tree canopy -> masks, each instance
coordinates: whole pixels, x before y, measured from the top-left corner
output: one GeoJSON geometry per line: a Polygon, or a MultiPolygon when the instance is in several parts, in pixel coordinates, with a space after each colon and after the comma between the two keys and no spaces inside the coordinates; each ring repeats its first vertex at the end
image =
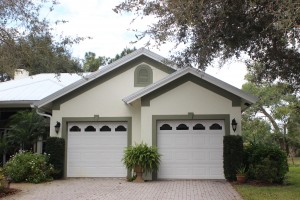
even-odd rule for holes
{"type": "Polygon", "coordinates": [[[299,44],[300,4],[299,0],[292,0],[288,1],[284,0],[273,1],[265,0],[188,0],[184,1],[174,0],[167,1],[151,0],[126,0],[114,8],[114,12],[132,12],[138,17],[151,16],[155,17],[154,23],[150,25],[148,29],[137,35],[138,39],[144,38],[147,35],[156,42],[156,45],[161,45],[168,41],[174,42],[177,46],[183,44],[184,48],[173,55],[173,59],[181,66],[195,66],[204,70],[210,65],[215,58],[219,58],[223,61],[246,54],[250,58],[248,61],[248,67],[253,67],[252,62],[258,62],[263,64],[257,72],[257,80],[266,80],[270,81],[279,80],[289,83],[297,90],[300,86],[299,65],[300,61],[299,44]]]}
{"type": "Polygon", "coordinates": [[[57,36],[52,34],[52,24],[45,18],[41,17],[41,9],[52,11],[57,3],[55,0],[0,0],[0,69],[1,79],[6,80],[8,76],[12,76],[15,70],[19,68],[25,69],[32,74],[44,72],[53,72],[57,73],[64,72],[74,72],[80,70],[79,62],[71,56],[70,47],[75,43],[81,42],[80,41],[85,38],[73,38],[66,36],[57,36]]]}

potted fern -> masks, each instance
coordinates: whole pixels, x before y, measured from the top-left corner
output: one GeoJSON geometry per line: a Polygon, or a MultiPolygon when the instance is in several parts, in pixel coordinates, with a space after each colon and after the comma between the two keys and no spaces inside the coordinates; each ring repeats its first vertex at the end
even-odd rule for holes
{"type": "Polygon", "coordinates": [[[150,147],[143,143],[139,144],[134,145],[136,146],[130,146],[124,149],[124,155],[122,160],[127,169],[132,170],[136,173],[136,178],[133,182],[144,182],[143,178],[142,177],[143,173],[152,173],[153,171],[157,171],[160,163],[160,156],[162,156],[158,153],[158,149],[155,147],[150,146],[150,147]]]}
{"type": "Polygon", "coordinates": [[[239,183],[245,183],[246,181],[246,177],[247,173],[246,168],[245,166],[242,166],[238,168],[236,172],[236,176],[238,184],[239,183]]]}

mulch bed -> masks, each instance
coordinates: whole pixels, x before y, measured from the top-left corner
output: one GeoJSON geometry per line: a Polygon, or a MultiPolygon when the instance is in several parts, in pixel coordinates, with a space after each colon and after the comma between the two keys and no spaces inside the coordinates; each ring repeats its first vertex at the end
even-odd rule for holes
{"type": "Polygon", "coordinates": [[[11,195],[15,194],[21,191],[22,190],[11,188],[6,188],[2,191],[0,191],[0,198],[1,198],[11,195]]]}

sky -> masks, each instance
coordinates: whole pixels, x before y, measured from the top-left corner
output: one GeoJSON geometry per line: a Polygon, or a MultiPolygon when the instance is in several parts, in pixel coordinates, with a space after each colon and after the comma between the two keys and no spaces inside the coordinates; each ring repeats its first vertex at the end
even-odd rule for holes
{"type": "MultiPolygon", "coordinates": [[[[69,23],[59,24],[54,27],[54,31],[58,34],[67,35],[73,37],[79,36],[82,37],[90,37],[93,39],[87,39],[72,47],[73,56],[83,59],[86,52],[94,52],[98,56],[113,57],[122,51],[125,47],[130,48],[136,47],[137,48],[145,47],[146,39],[133,44],[130,42],[135,41],[135,32],[129,30],[133,29],[144,30],[153,22],[154,18],[144,18],[141,20],[136,20],[133,24],[134,15],[126,13],[118,14],[112,10],[121,0],[87,0],[83,1],[67,0],[59,0],[60,4],[55,7],[54,11],[45,14],[47,18],[54,22],[57,20],[65,20],[69,23]]],[[[244,77],[246,73],[246,65],[242,62],[232,61],[219,68],[217,64],[207,69],[205,72],[238,88],[241,88],[242,84],[245,83],[244,77]]],[[[158,49],[152,46],[146,48],[164,57],[169,58],[171,54],[170,51],[173,47],[173,44],[168,43],[158,49]]]]}

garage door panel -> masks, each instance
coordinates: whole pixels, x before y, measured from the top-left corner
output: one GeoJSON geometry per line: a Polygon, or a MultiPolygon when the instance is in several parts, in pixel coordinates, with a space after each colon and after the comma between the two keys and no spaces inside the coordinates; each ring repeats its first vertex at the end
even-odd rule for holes
{"type": "Polygon", "coordinates": [[[127,144],[127,124],[123,122],[74,122],[68,124],[68,130],[69,130],[74,126],[78,126],[81,130],[81,132],[76,132],[68,131],[68,146],[67,158],[68,162],[67,167],[67,176],[70,177],[126,177],[127,171],[122,162],[123,151],[127,144]],[[83,131],[89,126],[93,126],[92,130],[96,130],[95,132],[83,131]],[[109,130],[111,131],[100,132],[100,128],[106,125],[105,130],[109,130]],[[117,129],[122,131],[116,131],[116,127],[120,127],[117,129]]]}
{"type": "Polygon", "coordinates": [[[224,179],[223,170],[223,137],[225,134],[224,120],[179,120],[175,121],[157,121],[157,132],[158,134],[157,143],[159,151],[162,155],[160,169],[158,172],[158,178],[199,179],[203,178],[208,179],[224,179]],[[184,124],[190,130],[175,130],[180,124],[184,124]],[[168,124],[169,127],[172,127],[172,130],[160,130],[163,124],[168,124]],[[211,130],[211,127],[216,128],[222,129],[220,130],[211,130]],[[205,130],[194,130],[192,129],[201,129],[205,128],[205,130]]]}

